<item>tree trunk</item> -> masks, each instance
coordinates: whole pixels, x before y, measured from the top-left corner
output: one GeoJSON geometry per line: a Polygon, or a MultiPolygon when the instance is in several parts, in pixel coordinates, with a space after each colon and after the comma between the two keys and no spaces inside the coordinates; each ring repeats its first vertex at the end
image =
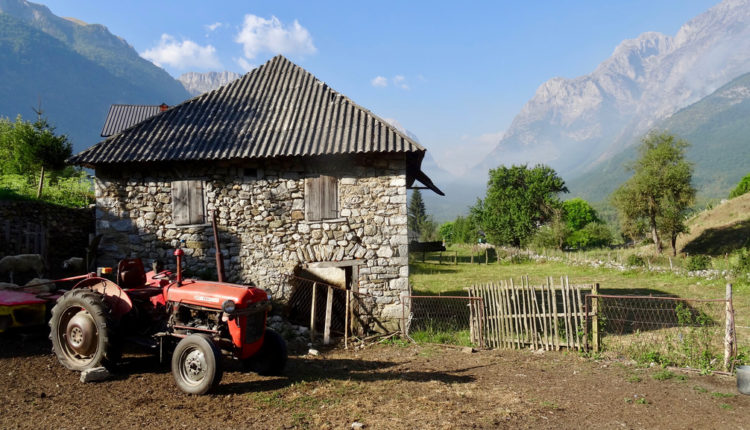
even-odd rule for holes
{"type": "Polygon", "coordinates": [[[655,225],[653,223],[651,226],[651,230],[652,238],[656,248],[657,254],[661,254],[662,252],[662,246],[660,238],[657,230],[655,225]]]}
{"type": "Polygon", "coordinates": [[[43,187],[44,181],[44,167],[42,164],[41,170],[39,184],[38,183],[37,199],[40,199],[42,194],[43,187]]]}
{"type": "Polygon", "coordinates": [[[676,245],[677,234],[672,234],[671,237],[672,254],[673,258],[677,256],[676,245]]]}

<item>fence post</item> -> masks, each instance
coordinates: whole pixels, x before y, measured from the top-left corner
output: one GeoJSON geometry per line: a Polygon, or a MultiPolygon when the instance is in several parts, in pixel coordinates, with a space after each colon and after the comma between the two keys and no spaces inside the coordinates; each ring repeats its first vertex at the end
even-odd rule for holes
{"type": "Polygon", "coordinates": [[[324,344],[326,345],[330,344],[331,325],[332,315],[333,293],[333,288],[329,286],[327,289],[327,293],[326,310],[324,332],[324,344]]]}
{"type": "Polygon", "coordinates": [[[725,327],[724,350],[724,361],[723,363],[725,372],[730,370],[730,358],[732,357],[734,348],[734,318],[732,302],[732,284],[726,284],[725,327]]]}
{"type": "Polygon", "coordinates": [[[315,331],[316,309],[316,297],[317,283],[314,282],[313,285],[312,294],[310,324],[310,340],[314,342],[315,331]]]}
{"type": "Polygon", "coordinates": [[[592,290],[591,304],[592,322],[592,336],[593,348],[595,352],[599,352],[600,350],[599,328],[598,311],[598,297],[596,297],[599,293],[599,283],[594,283],[592,290]]]}

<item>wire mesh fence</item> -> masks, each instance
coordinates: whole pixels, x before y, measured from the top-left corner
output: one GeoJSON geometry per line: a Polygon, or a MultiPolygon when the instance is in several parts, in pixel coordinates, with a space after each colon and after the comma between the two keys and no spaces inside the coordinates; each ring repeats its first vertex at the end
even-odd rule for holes
{"type": "Polygon", "coordinates": [[[375,316],[376,304],[375,297],[325,283],[288,274],[285,278],[286,297],[288,297],[286,305],[286,315],[291,323],[311,328],[311,334],[325,334],[326,327],[332,336],[364,335],[376,328],[378,322],[375,316]]]}
{"type": "Polygon", "coordinates": [[[708,370],[720,368],[725,360],[726,348],[725,339],[726,329],[727,301],[723,299],[713,300],[666,297],[597,295],[588,297],[597,313],[592,320],[593,337],[601,336],[601,350],[606,353],[627,357],[642,363],[654,363],[679,367],[687,367],[708,370]]]}
{"type": "Polygon", "coordinates": [[[403,302],[403,329],[406,336],[417,342],[444,344],[463,346],[474,346],[483,347],[484,343],[482,327],[484,320],[482,298],[466,296],[406,296],[403,302]]]}

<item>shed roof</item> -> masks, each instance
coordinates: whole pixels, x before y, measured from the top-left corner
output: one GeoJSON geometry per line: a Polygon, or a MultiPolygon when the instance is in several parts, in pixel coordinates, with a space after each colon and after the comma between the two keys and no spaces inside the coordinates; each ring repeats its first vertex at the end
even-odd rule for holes
{"type": "Polygon", "coordinates": [[[390,152],[419,153],[423,155],[425,148],[401,133],[385,121],[334,90],[311,74],[282,56],[277,56],[239,79],[220,88],[191,99],[136,124],[73,156],[69,161],[75,164],[90,166],[112,163],[193,160],[228,160],[232,159],[390,152]]]}
{"type": "Polygon", "coordinates": [[[161,106],[157,105],[136,105],[112,104],[109,109],[106,120],[101,132],[101,137],[109,137],[144,120],[153,116],[160,112],[161,106]]]}

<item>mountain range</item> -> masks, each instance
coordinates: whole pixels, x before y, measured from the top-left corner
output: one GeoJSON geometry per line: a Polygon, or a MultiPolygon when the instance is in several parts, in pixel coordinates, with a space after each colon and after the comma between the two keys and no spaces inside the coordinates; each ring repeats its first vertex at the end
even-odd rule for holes
{"type": "Polygon", "coordinates": [[[655,32],[644,33],[636,38],[623,41],[591,74],[573,79],[554,78],[542,84],[516,117],[497,146],[480,166],[484,170],[502,164],[525,162],[550,164],[564,177],[575,177],[617,154],[662,120],[713,92],[736,77],[750,71],[750,0],[725,0],[683,25],[674,37],[655,32]]]}
{"type": "Polygon", "coordinates": [[[124,40],[112,34],[102,25],[84,23],[78,20],[61,18],[51,13],[47,7],[22,0],[0,0],[0,72],[0,115],[13,119],[20,114],[26,119],[34,120],[34,110],[40,107],[52,124],[57,125],[57,132],[69,134],[76,152],[101,140],[99,134],[110,105],[114,103],[155,104],[174,104],[191,97],[185,88],[165,71],[144,59],[124,40]]]}
{"type": "Polygon", "coordinates": [[[225,71],[223,72],[211,72],[203,73],[191,72],[185,73],[178,77],[177,79],[192,96],[196,96],[220,87],[229,83],[241,77],[241,75],[237,73],[229,71],[225,71]]]}

